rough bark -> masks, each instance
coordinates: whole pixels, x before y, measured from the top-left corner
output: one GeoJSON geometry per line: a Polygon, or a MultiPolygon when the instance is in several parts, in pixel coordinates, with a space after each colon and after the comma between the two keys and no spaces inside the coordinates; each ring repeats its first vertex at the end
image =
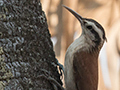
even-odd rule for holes
{"type": "Polygon", "coordinates": [[[53,82],[46,78],[44,77],[50,77],[54,79],[61,85],[62,85],[62,83],[60,79],[60,74],[58,73],[57,64],[58,66],[55,56],[52,43],[50,39],[51,36],[50,36],[46,19],[45,14],[42,10],[41,4],[39,0],[0,0],[0,90],[54,90],[54,86],[60,90],[61,90],[55,83],[53,86],[53,82]]]}

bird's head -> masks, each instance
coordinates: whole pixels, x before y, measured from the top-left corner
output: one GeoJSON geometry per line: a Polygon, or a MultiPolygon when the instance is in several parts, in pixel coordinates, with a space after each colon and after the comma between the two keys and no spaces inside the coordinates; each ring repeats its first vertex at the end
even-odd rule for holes
{"type": "Polygon", "coordinates": [[[92,19],[83,18],[83,17],[79,15],[79,14],[68,7],[66,6],[62,6],[64,7],[69,11],[78,19],[81,24],[82,30],[82,35],[84,35],[86,39],[86,42],[91,43],[92,43],[93,47],[100,47],[101,48],[105,40],[107,40],[105,34],[105,32],[102,26],[96,21],[92,19]]]}

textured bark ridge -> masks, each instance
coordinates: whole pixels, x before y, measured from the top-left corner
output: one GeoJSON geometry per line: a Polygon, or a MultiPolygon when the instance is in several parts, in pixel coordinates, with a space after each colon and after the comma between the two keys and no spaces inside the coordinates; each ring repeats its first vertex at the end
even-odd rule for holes
{"type": "Polygon", "coordinates": [[[54,78],[56,81],[62,85],[62,83],[60,79],[60,76],[57,69],[57,60],[55,59],[55,55],[53,49],[52,43],[50,39],[50,37],[51,37],[49,33],[46,19],[45,14],[42,10],[40,1],[38,0],[0,0],[0,90],[54,90],[50,80],[44,78],[40,76],[45,74],[47,70],[47,76],[54,78]]]}

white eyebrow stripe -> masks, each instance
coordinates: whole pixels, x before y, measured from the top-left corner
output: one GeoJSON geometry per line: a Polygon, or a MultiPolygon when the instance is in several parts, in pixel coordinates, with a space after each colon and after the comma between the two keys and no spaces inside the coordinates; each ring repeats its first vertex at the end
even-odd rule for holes
{"type": "Polygon", "coordinates": [[[86,24],[93,26],[94,30],[97,32],[101,39],[103,39],[103,32],[99,29],[101,28],[98,28],[94,22],[88,21],[86,20],[84,21],[88,23],[86,24]]]}

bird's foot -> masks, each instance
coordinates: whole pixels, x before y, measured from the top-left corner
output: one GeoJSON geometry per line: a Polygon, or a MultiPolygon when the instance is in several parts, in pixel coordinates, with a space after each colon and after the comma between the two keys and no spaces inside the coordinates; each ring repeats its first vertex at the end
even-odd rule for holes
{"type": "Polygon", "coordinates": [[[61,65],[57,59],[56,58],[58,67],[59,68],[60,76],[62,76],[63,79],[64,68],[62,64],[61,65]]]}
{"type": "Polygon", "coordinates": [[[53,78],[52,78],[47,70],[43,70],[42,68],[42,70],[44,73],[44,75],[40,75],[39,77],[42,77],[49,81],[50,81],[50,82],[53,86],[54,90],[59,90],[58,87],[62,90],[66,90],[53,78]]]}

